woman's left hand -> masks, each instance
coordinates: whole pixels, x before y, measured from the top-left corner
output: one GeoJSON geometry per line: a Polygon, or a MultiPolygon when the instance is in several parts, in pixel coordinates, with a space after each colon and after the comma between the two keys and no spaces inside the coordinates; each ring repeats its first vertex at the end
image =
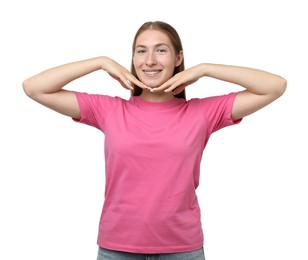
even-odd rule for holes
{"type": "Polygon", "coordinates": [[[202,69],[202,65],[200,64],[178,73],[168,80],[165,83],[158,87],[154,88],[151,89],[151,92],[159,92],[157,91],[171,92],[171,90],[174,95],[176,95],[180,93],[184,90],[184,88],[191,84],[195,82],[200,78],[204,76],[204,72],[202,69]]]}

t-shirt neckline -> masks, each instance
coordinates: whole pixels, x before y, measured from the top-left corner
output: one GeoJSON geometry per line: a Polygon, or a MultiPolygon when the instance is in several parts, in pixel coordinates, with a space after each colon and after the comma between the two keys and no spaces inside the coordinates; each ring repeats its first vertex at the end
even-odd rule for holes
{"type": "Polygon", "coordinates": [[[158,110],[165,109],[169,109],[179,105],[185,102],[185,99],[181,98],[175,98],[168,101],[156,102],[152,101],[148,101],[144,100],[141,96],[133,96],[132,98],[131,96],[131,101],[137,105],[139,107],[145,109],[160,109],[158,110]]]}

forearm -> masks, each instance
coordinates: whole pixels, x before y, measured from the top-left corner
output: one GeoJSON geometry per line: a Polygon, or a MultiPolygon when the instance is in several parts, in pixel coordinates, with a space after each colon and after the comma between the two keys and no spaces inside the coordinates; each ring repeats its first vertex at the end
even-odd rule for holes
{"type": "Polygon", "coordinates": [[[23,87],[28,96],[32,96],[38,94],[45,94],[54,93],[62,89],[66,85],[70,82],[76,79],[95,71],[101,69],[103,57],[94,58],[75,62],[74,62],[58,66],[44,71],[28,79],[23,82],[23,87]]]}
{"type": "Polygon", "coordinates": [[[264,71],[256,69],[244,67],[226,65],[214,64],[201,64],[201,69],[203,72],[203,76],[207,76],[239,85],[243,87],[250,92],[260,95],[264,95],[271,94],[280,95],[284,92],[286,85],[286,80],[280,76],[264,71]]]}

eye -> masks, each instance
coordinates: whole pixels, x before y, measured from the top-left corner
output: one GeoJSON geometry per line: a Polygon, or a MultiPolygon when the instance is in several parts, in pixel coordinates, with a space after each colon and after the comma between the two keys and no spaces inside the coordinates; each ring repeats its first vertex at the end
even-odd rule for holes
{"type": "Polygon", "coordinates": [[[139,54],[143,54],[147,51],[144,49],[138,49],[134,52],[136,53],[139,54]]]}
{"type": "Polygon", "coordinates": [[[158,53],[163,53],[167,52],[167,50],[163,48],[160,48],[158,49],[157,50],[158,53]]]}

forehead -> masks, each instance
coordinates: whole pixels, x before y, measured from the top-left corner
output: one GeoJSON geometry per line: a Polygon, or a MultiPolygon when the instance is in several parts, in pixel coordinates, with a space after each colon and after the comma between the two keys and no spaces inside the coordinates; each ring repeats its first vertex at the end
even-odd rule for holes
{"type": "Polygon", "coordinates": [[[167,34],[161,31],[153,29],[148,29],[139,34],[136,40],[136,46],[141,45],[147,46],[151,46],[159,44],[165,44],[169,46],[172,46],[171,42],[167,34]]]}

